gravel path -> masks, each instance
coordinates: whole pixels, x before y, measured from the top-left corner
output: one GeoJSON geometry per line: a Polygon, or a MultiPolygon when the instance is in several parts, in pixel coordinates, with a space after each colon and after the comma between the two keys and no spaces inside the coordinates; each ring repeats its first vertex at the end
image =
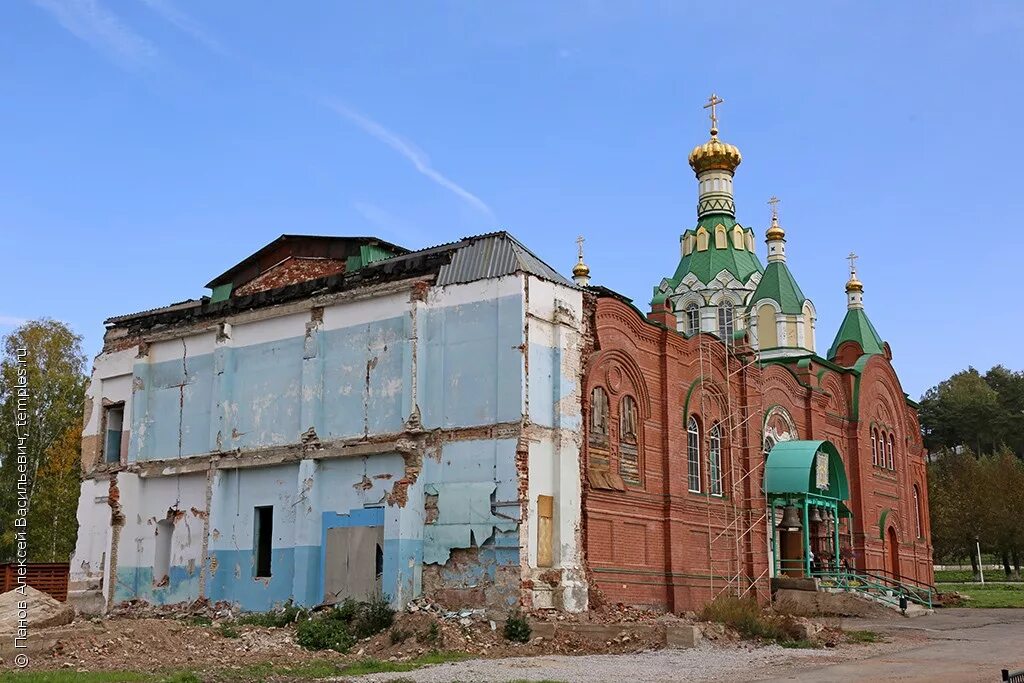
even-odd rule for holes
{"type": "Polygon", "coordinates": [[[373,674],[350,679],[359,683],[406,681],[425,683],[471,682],[476,683],[506,683],[510,681],[557,681],[567,683],[642,681],[646,683],[686,681],[734,680],[749,680],[778,673],[780,667],[820,666],[850,659],[850,651],[791,649],[774,646],[747,649],[742,647],[716,647],[706,644],[699,648],[687,650],[667,650],[629,655],[546,656],[522,658],[484,659],[438,665],[404,673],[373,674]]]}

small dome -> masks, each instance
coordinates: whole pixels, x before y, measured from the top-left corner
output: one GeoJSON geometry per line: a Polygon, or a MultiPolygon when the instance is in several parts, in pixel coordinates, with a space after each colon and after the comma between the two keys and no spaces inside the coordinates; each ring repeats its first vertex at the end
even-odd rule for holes
{"type": "Polygon", "coordinates": [[[572,269],[572,273],[574,277],[584,277],[589,276],[590,270],[588,266],[580,260],[572,269]]]}
{"type": "Polygon", "coordinates": [[[771,224],[766,233],[766,238],[768,241],[784,239],[785,233],[781,226],[779,225],[777,215],[773,215],[771,224]]]}
{"type": "Polygon", "coordinates": [[[856,274],[853,274],[846,284],[846,292],[848,293],[854,291],[863,292],[863,283],[857,278],[856,274]]]}
{"type": "Polygon", "coordinates": [[[689,164],[697,175],[708,170],[725,170],[733,173],[743,159],[740,152],[736,146],[720,141],[717,137],[717,132],[713,130],[711,139],[707,142],[694,148],[691,152],[688,159],[689,164]]]}

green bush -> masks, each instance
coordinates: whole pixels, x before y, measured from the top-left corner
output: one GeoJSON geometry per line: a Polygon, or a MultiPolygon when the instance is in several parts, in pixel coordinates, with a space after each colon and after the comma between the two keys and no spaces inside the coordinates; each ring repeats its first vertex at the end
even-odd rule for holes
{"type": "Polygon", "coordinates": [[[308,611],[294,605],[290,599],[282,608],[262,613],[257,612],[244,614],[236,620],[238,624],[280,628],[299,621],[308,615],[308,611]]]}
{"type": "Polygon", "coordinates": [[[356,639],[345,622],[337,619],[319,617],[299,622],[296,631],[296,642],[304,648],[312,650],[333,650],[344,653],[355,643],[356,639]]]}
{"type": "Polygon", "coordinates": [[[792,619],[774,618],[766,615],[759,604],[753,598],[739,598],[732,596],[720,595],[704,607],[699,616],[703,620],[721,623],[731,627],[745,638],[761,638],[766,640],[787,641],[795,639],[789,634],[792,619]]]}
{"type": "Polygon", "coordinates": [[[237,628],[230,624],[226,623],[220,625],[219,630],[220,635],[225,638],[230,638],[232,639],[240,637],[240,633],[237,628]]]}
{"type": "Polygon", "coordinates": [[[394,621],[395,612],[385,597],[377,597],[367,602],[360,603],[356,614],[352,621],[353,630],[357,638],[365,638],[384,631],[391,627],[394,621]]]}
{"type": "Polygon", "coordinates": [[[510,641],[524,643],[529,641],[532,630],[525,616],[518,610],[514,610],[509,615],[506,620],[504,627],[504,637],[510,641]]]}
{"type": "Polygon", "coordinates": [[[425,632],[421,632],[417,634],[417,641],[421,643],[430,645],[435,647],[439,645],[441,638],[440,630],[436,622],[431,622],[429,629],[425,632]]]}
{"type": "Polygon", "coordinates": [[[401,629],[397,627],[393,627],[390,632],[390,639],[392,644],[396,645],[401,643],[408,639],[411,634],[407,631],[401,629]]]}

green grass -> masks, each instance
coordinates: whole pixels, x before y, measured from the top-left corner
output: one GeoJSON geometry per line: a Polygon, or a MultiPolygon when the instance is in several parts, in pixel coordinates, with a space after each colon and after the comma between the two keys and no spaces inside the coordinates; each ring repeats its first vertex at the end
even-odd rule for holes
{"type": "Polygon", "coordinates": [[[853,630],[844,632],[848,642],[855,643],[875,643],[884,641],[882,635],[874,631],[868,630],[853,630]]]}
{"type": "MultiPolygon", "coordinates": [[[[974,576],[971,570],[940,570],[935,572],[935,579],[936,583],[947,583],[951,582],[960,583],[969,583],[975,581],[974,576]]],[[[1022,579],[1016,578],[1007,578],[1002,570],[986,570],[985,575],[986,580],[1002,582],[1022,582],[1022,579]]]]}
{"type": "Polygon", "coordinates": [[[21,671],[0,673],[0,683],[134,683],[138,682],[153,683],[202,683],[201,679],[192,672],[180,672],[160,674],[150,674],[134,672],[78,672],[66,670],[57,671],[21,671]]]}
{"type": "Polygon", "coordinates": [[[65,670],[44,672],[22,671],[0,673],[0,683],[64,683],[65,681],[75,683],[130,683],[138,681],[154,681],[158,679],[146,674],[126,672],[88,672],[82,673],[65,670]]]}
{"type": "Polygon", "coordinates": [[[784,648],[793,649],[817,649],[822,646],[808,640],[780,640],[776,643],[784,648]]]}
{"type": "Polygon", "coordinates": [[[943,589],[955,591],[970,598],[964,606],[975,608],[1024,608],[1024,584],[987,584],[983,586],[976,583],[949,583],[943,585],[943,589]]]}
{"type": "Polygon", "coordinates": [[[314,661],[292,665],[286,665],[267,663],[254,664],[240,669],[230,669],[211,672],[209,676],[210,680],[219,682],[238,681],[261,681],[272,677],[276,680],[285,680],[289,679],[300,681],[328,678],[340,676],[343,668],[334,663],[323,661],[314,661]]]}
{"type": "Polygon", "coordinates": [[[461,661],[470,658],[469,654],[458,652],[433,651],[415,659],[407,661],[383,661],[372,658],[366,658],[343,667],[340,672],[341,675],[353,676],[376,673],[405,672],[417,669],[425,666],[444,663],[461,661]]]}

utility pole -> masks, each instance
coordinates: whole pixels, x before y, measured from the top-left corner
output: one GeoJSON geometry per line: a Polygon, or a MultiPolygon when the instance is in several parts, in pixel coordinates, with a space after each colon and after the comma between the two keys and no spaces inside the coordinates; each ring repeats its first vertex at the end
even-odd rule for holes
{"type": "Polygon", "coordinates": [[[976,535],[976,548],[978,560],[978,564],[980,576],[980,582],[982,586],[985,584],[984,573],[984,568],[982,563],[982,559],[980,547],[980,540],[976,535]]]}

